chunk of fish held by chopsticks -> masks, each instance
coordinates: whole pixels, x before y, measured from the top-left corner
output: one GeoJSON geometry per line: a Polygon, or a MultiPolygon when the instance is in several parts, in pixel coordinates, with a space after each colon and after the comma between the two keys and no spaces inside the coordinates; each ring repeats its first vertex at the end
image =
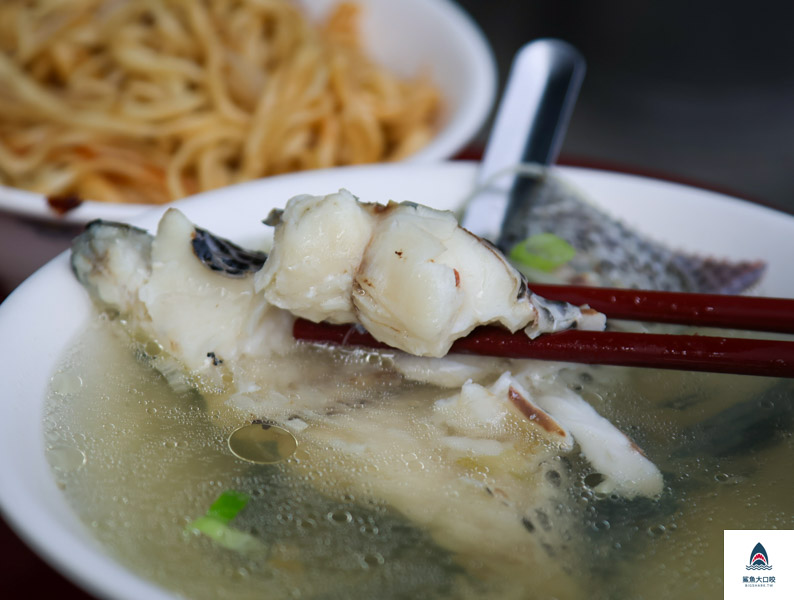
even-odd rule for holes
{"type": "Polygon", "coordinates": [[[274,248],[263,269],[256,276],[256,287],[270,303],[314,322],[359,323],[378,340],[417,356],[445,356],[453,342],[482,324],[499,324],[514,332],[523,328],[529,337],[570,328],[604,329],[604,315],[585,307],[547,300],[532,293],[524,278],[495,247],[460,227],[452,213],[408,202],[381,205],[361,203],[348,191],[342,190],[326,196],[296,196],[268,222],[276,224],[274,248]]]}

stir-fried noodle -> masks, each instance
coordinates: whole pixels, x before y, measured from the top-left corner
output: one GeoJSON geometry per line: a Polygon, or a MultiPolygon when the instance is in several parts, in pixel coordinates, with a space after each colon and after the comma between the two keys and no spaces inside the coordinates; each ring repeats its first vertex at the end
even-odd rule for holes
{"type": "Polygon", "coordinates": [[[89,199],[117,202],[160,203],[248,179],[297,170],[400,159],[420,149],[432,136],[439,105],[438,91],[425,79],[403,80],[368,59],[361,49],[357,31],[358,7],[341,3],[321,25],[312,24],[290,0],[40,0],[4,0],[0,5],[0,183],[50,195],[73,194],[89,199]]]}

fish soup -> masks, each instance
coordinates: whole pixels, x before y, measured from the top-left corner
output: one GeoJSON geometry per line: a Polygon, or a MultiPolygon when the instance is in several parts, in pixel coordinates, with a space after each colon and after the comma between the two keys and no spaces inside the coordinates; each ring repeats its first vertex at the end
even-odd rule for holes
{"type": "Polygon", "coordinates": [[[132,570],[174,592],[191,598],[302,597],[558,598],[705,597],[722,589],[722,530],[786,528],[791,521],[794,475],[785,465],[792,452],[792,384],[769,379],[448,355],[449,344],[481,324],[498,322],[523,336],[570,328],[603,329],[604,317],[592,309],[540,299],[505,257],[458,226],[450,214],[408,203],[373,206],[341,191],[327,196],[298,196],[266,220],[277,227],[270,256],[250,252],[198,228],[173,208],[163,216],[156,235],[123,224],[95,223],[75,242],[71,268],[98,308],[96,319],[53,377],[47,412],[48,458],[67,499],[111,554],[132,570]],[[374,351],[297,342],[291,335],[295,315],[334,322],[356,321],[396,349],[374,351]]]}
{"type": "Polygon", "coordinates": [[[339,397],[325,417],[328,429],[352,425],[355,413],[373,409],[375,419],[387,419],[412,436],[408,444],[378,439],[362,455],[331,440],[296,431],[298,451],[279,464],[254,466],[229,453],[226,438],[244,419],[244,412],[223,402],[211,403],[191,392],[177,393],[131,351],[130,344],[107,318],[99,318],[75,347],[52,380],[45,421],[49,462],[70,504],[110,554],[132,570],[170,590],[191,598],[304,597],[565,597],[569,598],[668,597],[710,597],[722,588],[722,529],[790,528],[794,475],[787,465],[794,450],[791,429],[768,427],[767,438],[748,446],[741,442],[741,425],[735,417],[722,423],[722,435],[699,440],[696,425],[723,419],[725,406],[745,405],[758,411],[782,409],[791,397],[791,386],[760,378],[590,367],[555,369],[558,379],[577,391],[642,446],[664,473],[665,489],[659,498],[616,499],[594,492],[601,476],[573,453],[547,461],[539,472],[546,490],[522,514],[513,506],[515,538],[501,542],[481,535],[476,526],[498,516],[508,499],[494,483],[487,456],[470,453],[449,466],[426,439],[423,408],[448,395],[449,389],[409,381],[393,369],[393,354],[302,349],[293,356],[295,369],[329,373],[325,392],[339,397]],[[228,526],[246,535],[246,543],[225,544],[190,527],[229,489],[246,494],[250,499],[228,526]],[[443,469],[460,469],[470,483],[460,486],[443,479],[443,469]],[[385,488],[377,480],[395,481],[388,495],[402,511],[383,499],[385,488]],[[525,538],[524,552],[514,552],[519,538],[525,538]],[[421,508],[430,504],[439,512],[427,515],[421,508]]]}

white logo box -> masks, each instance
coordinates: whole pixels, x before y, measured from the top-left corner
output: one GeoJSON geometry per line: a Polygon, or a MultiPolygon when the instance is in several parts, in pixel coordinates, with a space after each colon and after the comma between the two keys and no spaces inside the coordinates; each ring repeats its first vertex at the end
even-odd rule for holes
{"type": "Polygon", "coordinates": [[[724,600],[776,600],[780,599],[794,600],[794,530],[724,530],[724,600]]]}

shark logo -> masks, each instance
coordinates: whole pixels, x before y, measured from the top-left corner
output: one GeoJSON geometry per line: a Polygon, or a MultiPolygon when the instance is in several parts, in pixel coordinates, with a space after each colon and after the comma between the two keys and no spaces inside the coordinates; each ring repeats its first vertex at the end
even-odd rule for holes
{"type": "Polygon", "coordinates": [[[769,570],[773,567],[769,562],[768,555],[765,549],[761,543],[757,543],[751,553],[751,557],[748,565],[746,566],[746,570],[769,570]]]}

